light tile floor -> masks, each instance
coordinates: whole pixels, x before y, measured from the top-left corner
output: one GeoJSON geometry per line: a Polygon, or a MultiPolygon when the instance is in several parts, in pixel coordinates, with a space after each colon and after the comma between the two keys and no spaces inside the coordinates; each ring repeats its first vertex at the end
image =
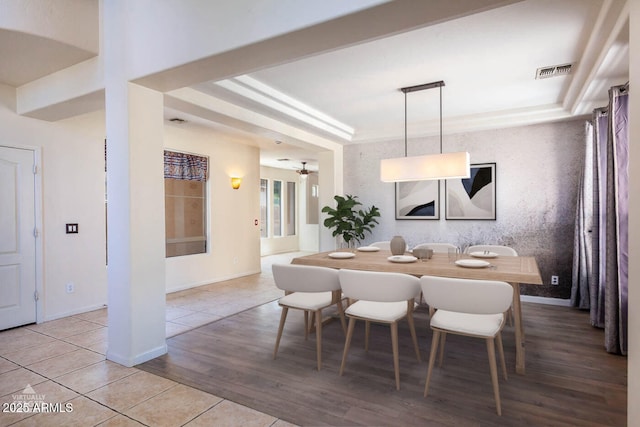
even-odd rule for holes
{"type": "MultiPolygon", "coordinates": [[[[129,368],[106,360],[107,340],[107,308],[35,325],[31,325],[0,332],[0,426],[189,426],[263,426],[286,427],[292,424],[241,405],[135,368],[129,368]],[[41,413],[11,411],[23,404],[37,405],[41,413]]],[[[166,295],[166,333],[168,337],[273,300],[283,295],[275,286],[271,272],[271,265],[276,262],[288,263],[292,257],[302,253],[268,256],[262,259],[262,274],[207,285],[166,295]]]]}

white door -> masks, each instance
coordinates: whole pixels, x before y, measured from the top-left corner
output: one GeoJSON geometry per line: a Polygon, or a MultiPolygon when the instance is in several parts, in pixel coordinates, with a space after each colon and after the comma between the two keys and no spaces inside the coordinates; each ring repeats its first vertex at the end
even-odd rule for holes
{"type": "Polygon", "coordinates": [[[36,248],[34,232],[35,228],[35,198],[34,151],[0,146],[0,330],[35,322],[36,318],[36,301],[35,297],[36,285],[36,248]]]}

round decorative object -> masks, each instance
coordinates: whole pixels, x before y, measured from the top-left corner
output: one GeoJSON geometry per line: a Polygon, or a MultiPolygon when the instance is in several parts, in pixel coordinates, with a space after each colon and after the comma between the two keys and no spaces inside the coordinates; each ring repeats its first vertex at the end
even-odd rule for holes
{"type": "Polygon", "coordinates": [[[391,239],[390,244],[390,250],[393,256],[394,255],[402,255],[405,253],[406,249],[406,243],[403,237],[401,236],[395,236],[391,239]]]}
{"type": "Polygon", "coordinates": [[[433,249],[422,247],[424,248],[414,248],[412,252],[414,256],[418,258],[419,259],[428,259],[432,258],[433,254],[433,249]]]}

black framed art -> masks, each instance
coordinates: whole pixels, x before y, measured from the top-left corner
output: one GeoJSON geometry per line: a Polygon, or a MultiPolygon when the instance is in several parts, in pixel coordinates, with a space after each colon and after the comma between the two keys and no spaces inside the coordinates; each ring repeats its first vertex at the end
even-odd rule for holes
{"type": "Polygon", "coordinates": [[[439,199],[440,194],[439,187],[439,181],[435,180],[421,181],[396,182],[396,219],[439,219],[439,210],[440,212],[439,199]]]}
{"type": "Polygon", "coordinates": [[[447,220],[496,220],[496,163],[483,163],[481,164],[472,164],[470,170],[470,178],[460,179],[450,179],[445,181],[445,216],[447,220]]]}

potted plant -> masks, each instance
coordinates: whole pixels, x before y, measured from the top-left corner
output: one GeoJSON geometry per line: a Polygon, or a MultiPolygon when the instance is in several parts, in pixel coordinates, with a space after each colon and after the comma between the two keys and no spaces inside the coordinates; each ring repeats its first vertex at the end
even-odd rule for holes
{"type": "Polygon", "coordinates": [[[324,226],[333,230],[332,234],[334,237],[340,235],[345,243],[349,248],[353,247],[355,243],[360,241],[365,238],[365,233],[370,233],[378,222],[376,218],[380,216],[379,209],[373,205],[367,210],[358,209],[362,204],[357,200],[357,196],[347,195],[344,197],[337,195],[333,197],[337,204],[335,208],[328,206],[323,207],[321,211],[329,216],[324,221],[324,226]]]}

